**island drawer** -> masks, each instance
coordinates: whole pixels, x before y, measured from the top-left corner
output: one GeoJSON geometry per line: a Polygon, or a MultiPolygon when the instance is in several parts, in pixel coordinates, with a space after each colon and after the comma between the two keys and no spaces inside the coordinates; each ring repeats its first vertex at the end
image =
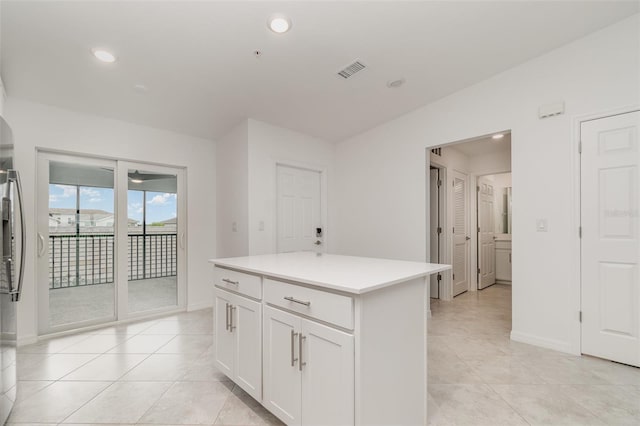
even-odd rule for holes
{"type": "Polygon", "coordinates": [[[278,281],[265,278],[264,283],[264,300],[271,305],[277,306],[348,329],[354,329],[354,303],[351,297],[278,281]]]}
{"type": "Polygon", "coordinates": [[[228,269],[216,267],[214,271],[214,284],[218,287],[233,291],[259,300],[262,298],[262,289],[261,282],[262,278],[259,276],[228,269]]]}

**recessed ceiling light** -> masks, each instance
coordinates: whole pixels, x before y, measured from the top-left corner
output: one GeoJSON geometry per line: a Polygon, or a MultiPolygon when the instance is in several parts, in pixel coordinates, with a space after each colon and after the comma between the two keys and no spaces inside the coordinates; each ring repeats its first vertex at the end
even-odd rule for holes
{"type": "Polygon", "coordinates": [[[494,134],[492,137],[492,139],[496,140],[501,139],[504,137],[504,134],[494,134]]]}
{"type": "Polygon", "coordinates": [[[142,84],[137,84],[135,85],[134,86],[134,90],[140,93],[145,93],[149,91],[149,88],[146,86],[142,84]]]}
{"type": "Polygon", "coordinates": [[[268,23],[268,28],[274,32],[280,34],[287,32],[291,28],[292,24],[290,19],[283,15],[277,14],[278,15],[273,15],[269,18],[268,23]]]}
{"type": "Polygon", "coordinates": [[[107,63],[112,63],[116,61],[116,57],[111,53],[105,50],[101,49],[93,49],[92,51],[94,56],[101,61],[107,63]]]}
{"type": "Polygon", "coordinates": [[[387,82],[387,87],[392,88],[398,88],[402,86],[405,82],[406,80],[403,78],[387,82]]]}

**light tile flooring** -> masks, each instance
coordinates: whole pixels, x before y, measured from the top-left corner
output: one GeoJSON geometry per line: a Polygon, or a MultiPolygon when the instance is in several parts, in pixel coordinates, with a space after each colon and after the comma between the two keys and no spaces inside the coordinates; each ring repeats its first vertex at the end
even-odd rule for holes
{"type": "MultiPolygon", "coordinates": [[[[52,424],[206,424],[251,425],[281,423],[213,367],[212,352],[212,312],[208,309],[48,340],[18,349],[18,397],[9,423],[52,424]]],[[[534,424],[567,425],[608,424],[617,425],[640,424],[640,369],[587,357],[576,357],[509,341],[511,324],[511,294],[509,286],[494,286],[480,292],[463,294],[450,302],[433,301],[432,306],[433,317],[429,324],[429,396],[428,401],[429,423],[435,425],[505,425],[534,424]]]]}
{"type": "Polygon", "coordinates": [[[511,341],[508,336],[511,329],[511,286],[495,285],[482,291],[462,294],[450,302],[431,301],[432,318],[429,324],[428,363],[428,403],[429,423],[433,425],[592,425],[640,425],[640,369],[585,356],[579,357],[511,341]]]}

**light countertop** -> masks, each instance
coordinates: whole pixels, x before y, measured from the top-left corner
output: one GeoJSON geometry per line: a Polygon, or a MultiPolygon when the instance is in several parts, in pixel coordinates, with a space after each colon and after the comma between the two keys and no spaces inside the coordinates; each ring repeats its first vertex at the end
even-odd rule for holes
{"type": "Polygon", "coordinates": [[[283,279],[354,294],[361,294],[397,284],[413,279],[450,269],[451,265],[348,256],[325,254],[317,254],[313,252],[297,252],[276,254],[216,259],[208,260],[218,266],[231,268],[275,278],[283,279]]]}

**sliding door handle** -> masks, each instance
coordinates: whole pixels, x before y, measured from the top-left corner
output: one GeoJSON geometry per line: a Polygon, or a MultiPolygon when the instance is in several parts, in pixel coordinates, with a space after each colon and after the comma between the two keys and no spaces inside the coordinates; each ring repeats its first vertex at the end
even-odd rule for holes
{"type": "Polygon", "coordinates": [[[45,239],[42,233],[38,232],[38,257],[41,257],[45,254],[46,250],[45,239]]]}

